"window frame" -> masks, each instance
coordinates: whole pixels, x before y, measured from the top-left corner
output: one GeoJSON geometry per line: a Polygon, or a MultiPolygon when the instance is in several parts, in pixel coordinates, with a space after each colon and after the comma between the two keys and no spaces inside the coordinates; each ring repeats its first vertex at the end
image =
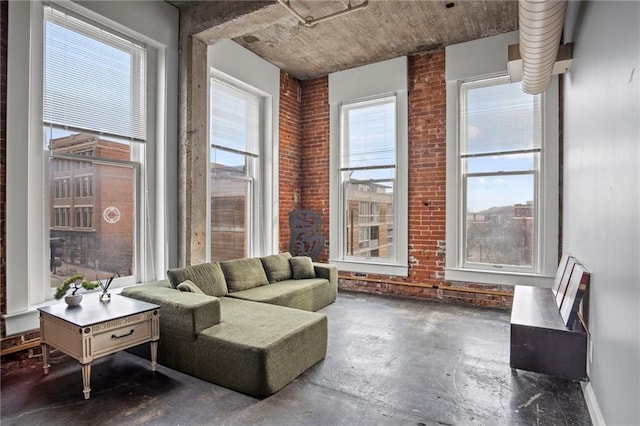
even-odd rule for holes
{"type": "MultiPolygon", "coordinates": [[[[25,183],[27,190],[21,185],[8,186],[7,191],[7,273],[6,313],[4,317],[7,335],[38,328],[38,314],[37,307],[58,302],[53,299],[54,289],[49,287],[50,245],[48,239],[50,226],[48,194],[49,190],[48,155],[43,143],[43,71],[44,1],[10,2],[9,9],[10,28],[8,37],[7,102],[7,180],[25,183]]],[[[116,6],[105,3],[78,4],[70,1],[53,1],[64,8],[147,44],[152,50],[147,67],[148,107],[147,137],[155,143],[135,154],[147,158],[146,164],[140,168],[140,180],[146,183],[145,199],[137,207],[145,219],[139,219],[136,226],[144,225],[143,238],[138,237],[139,259],[142,266],[137,277],[138,282],[149,281],[163,276],[169,262],[177,263],[177,253],[167,249],[165,241],[177,233],[169,228],[169,222],[177,223],[177,209],[164,207],[177,199],[177,188],[167,187],[165,173],[175,176],[175,171],[166,170],[167,158],[175,158],[178,146],[177,138],[178,12],[168,4],[123,4],[116,6]],[[154,17],[154,25],[139,19],[142,15],[154,17]]],[[[69,191],[75,190],[71,182],[69,191]]]]}
{"type": "Polygon", "coordinates": [[[408,134],[408,60],[406,56],[334,73],[329,75],[330,155],[330,205],[329,262],[337,266],[339,270],[367,274],[376,274],[408,277],[408,134]],[[394,214],[395,225],[392,230],[394,236],[393,259],[383,262],[378,257],[371,260],[345,258],[346,237],[343,233],[345,212],[341,173],[341,105],[382,98],[396,96],[396,170],[394,196],[394,214]]]}
{"type": "Polygon", "coordinates": [[[559,97],[558,80],[556,76],[542,97],[542,146],[540,154],[540,173],[538,181],[538,219],[537,230],[538,236],[537,261],[531,270],[505,270],[511,268],[479,268],[474,264],[465,264],[463,251],[464,223],[461,217],[465,209],[460,154],[460,127],[461,115],[460,86],[462,82],[507,76],[504,54],[510,44],[518,43],[518,31],[446,47],[447,129],[447,160],[446,245],[445,280],[501,285],[523,285],[551,287],[558,261],[559,227],[559,97]]]}
{"type": "MultiPolygon", "coordinates": [[[[260,188],[254,188],[259,192],[261,199],[261,214],[256,215],[256,229],[260,234],[260,244],[257,244],[255,256],[261,256],[279,253],[279,178],[278,174],[279,166],[279,121],[281,70],[277,67],[229,39],[225,39],[207,47],[207,65],[210,73],[214,73],[236,84],[257,90],[264,98],[263,142],[262,161],[260,173],[260,188]]],[[[206,249],[205,258],[210,260],[210,232],[206,232],[206,249]]],[[[206,222],[210,223],[210,207],[207,203],[206,210],[206,222]]],[[[207,112],[207,136],[210,129],[209,112],[207,112]]]]}
{"type": "MultiPolygon", "coordinates": [[[[351,182],[346,176],[350,171],[393,170],[393,178],[379,180],[385,182],[389,181],[393,182],[393,229],[399,229],[396,225],[397,218],[396,214],[398,201],[398,194],[396,190],[398,162],[398,100],[396,94],[372,97],[368,99],[347,102],[339,104],[340,124],[340,143],[341,163],[345,155],[344,151],[347,147],[347,135],[349,128],[347,121],[348,112],[352,110],[385,104],[392,104],[394,116],[394,159],[393,164],[377,165],[369,165],[351,168],[340,164],[340,198],[341,204],[339,208],[343,213],[340,217],[340,232],[339,236],[340,246],[340,256],[342,260],[349,262],[374,263],[384,263],[398,264],[397,253],[395,249],[391,258],[384,258],[368,256],[359,256],[348,253],[353,251],[353,241],[351,241],[351,250],[349,249],[348,220],[347,216],[349,212],[348,187],[351,182]]],[[[365,251],[371,252],[371,242],[373,210],[378,210],[376,215],[379,219],[379,208],[373,209],[379,205],[369,199],[358,201],[359,207],[358,233],[361,234],[366,229],[364,233],[367,237],[364,241],[359,238],[357,250],[370,249],[365,251]],[[367,214],[363,214],[361,209],[365,205],[367,214]],[[366,241],[367,245],[363,247],[362,243],[366,241]],[[366,217],[365,221],[359,220],[366,217]]],[[[392,241],[396,241],[397,237],[393,232],[392,241]]]]}
{"type": "MultiPolygon", "coordinates": [[[[467,136],[465,135],[466,121],[465,107],[469,90],[479,88],[491,87],[510,83],[508,77],[505,75],[465,80],[459,82],[459,95],[460,109],[458,124],[458,157],[460,174],[459,179],[461,187],[462,207],[458,220],[461,231],[460,254],[463,269],[472,269],[492,271],[496,270],[532,274],[537,272],[538,258],[540,254],[540,248],[541,236],[539,232],[539,221],[541,212],[540,187],[540,179],[542,163],[541,159],[544,136],[540,142],[540,146],[522,151],[498,151],[480,155],[462,153],[467,136]],[[480,177],[495,177],[523,176],[531,175],[533,179],[533,190],[534,214],[532,243],[532,266],[522,266],[488,263],[470,262],[465,254],[468,248],[468,217],[467,213],[468,197],[468,186],[469,178],[480,177]],[[499,170],[476,172],[468,172],[465,168],[465,160],[482,156],[503,157],[523,152],[535,154],[532,159],[533,168],[527,170],[523,169],[503,171],[499,170]]],[[[544,127],[544,94],[540,94],[534,102],[534,108],[539,109],[540,117],[540,130],[542,134],[544,127]]]]}
{"type": "MultiPolygon", "coordinates": [[[[257,152],[252,152],[248,149],[242,150],[215,144],[211,141],[211,130],[208,134],[209,154],[213,150],[218,150],[228,153],[243,156],[245,161],[245,172],[243,176],[228,176],[229,180],[247,183],[246,197],[249,201],[245,207],[245,249],[246,257],[254,257],[259,252],[262,245],[262,233],[259,218],[262,214],[262,198],[261,171],[267,167],[263,162],[264,152],[266,146],[265,137],[265,123],[268,119],[265,107],[267,102],[266,96],[257,89],[248,85],[235,83],[217,71],[212,69],[209,79],[209,96],[208,101],[210,106],[213,92],[213,83],[216,82],[255,99],[257,107],[257,152]]],[[[212,171],[209,166],[208,171],[210,177],[208,181],[207,211],[211,214],[211,186],[216,178],[211,175],[212,171]]],[[[207,220],[208,233],[207,258],[213,261],[213,253],[211,253],[211,233],[213,232],[211,220],[207,220]]],[[[213,113],[209,106],[210,113],[208,119],[211,128],[213,113]]]]}

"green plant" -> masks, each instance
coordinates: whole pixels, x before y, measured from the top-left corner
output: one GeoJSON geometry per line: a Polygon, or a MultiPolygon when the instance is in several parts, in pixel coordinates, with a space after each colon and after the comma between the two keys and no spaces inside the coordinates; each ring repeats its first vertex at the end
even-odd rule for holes
{"type": "Polygon", "coordinates": [[[57,299],[63,298],[69,289],[73,289],[70,295],[75,295],[77,291],[81,288],[83,288],[87,290],[91,290],[97,288],[98,284],[85,280],[83,276],[79,274],[70,276],[61,283],[56,289],[54,297],[57,299]]]}

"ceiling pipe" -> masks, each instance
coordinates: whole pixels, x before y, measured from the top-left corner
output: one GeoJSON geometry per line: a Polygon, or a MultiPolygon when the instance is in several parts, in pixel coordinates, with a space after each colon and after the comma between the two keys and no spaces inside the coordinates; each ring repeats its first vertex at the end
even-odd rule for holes
{"type": "Polygon", "coordinates": [[[350,0],[346,10],[345,9],[316,19],[312,18],[307,18],[303,16],[292,7],[289,0],[278,0],[279,3],[288,11],[299,20],[300,24],[305,27],[309,28],[313,27],[319,23],[324,22],[337,17],[345,15],[364,8],[368,6],[368,0],[366,0],[362,3],[355,6],[351,5],[350,0]]]}
{"type": "Polygon", "coordinates": [[[520,40],[519,47],[522,60],[522,90],[526,93],[535,95],[544,92],[551,82],[553,69],[560,45],[567,4],[566,0],[519,0],[519,24],[520,40]]]}

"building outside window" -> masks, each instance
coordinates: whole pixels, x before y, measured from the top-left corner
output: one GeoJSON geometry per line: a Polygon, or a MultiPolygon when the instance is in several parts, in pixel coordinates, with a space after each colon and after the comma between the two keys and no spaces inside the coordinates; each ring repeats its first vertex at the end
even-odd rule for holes
{"type": "Polygon", "coordinates": [[[262,132],[261,129],[263,100],[261,96],[218,78],[211,78],[210,97],[211,112],[210,123],[210,191],[211,213],[210,233],[211,249],[210,254],[212,260],[224,260],[249,257],[256,252],[260,231],[253,228],[260,211],[258,190],[262,132]]]}

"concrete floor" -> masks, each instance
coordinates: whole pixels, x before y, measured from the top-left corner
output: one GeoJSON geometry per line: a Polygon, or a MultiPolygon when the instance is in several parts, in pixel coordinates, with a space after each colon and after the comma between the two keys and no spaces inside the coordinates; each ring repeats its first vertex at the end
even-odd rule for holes
{"type": "Polygon", "coordinates": [[[591,424],[579,383],[522,371],[512,372],[509,366],[509,312],[437,302],[341,292],[336,303],[321,310],[329,316],[329,345],[327,357],[276,394],[262,400],[249,397],[160,366],[157,372],[150,371],[148,361],[126,352],[99,359],[92,365],[91,400],[82,400],[80,367],[66,356],[58,358],[46,377],[40,368],[8,373],[1,378],[1,425],[205,425],[263,424],[268,425],[539,425],[586,425],[591,424]]]}

